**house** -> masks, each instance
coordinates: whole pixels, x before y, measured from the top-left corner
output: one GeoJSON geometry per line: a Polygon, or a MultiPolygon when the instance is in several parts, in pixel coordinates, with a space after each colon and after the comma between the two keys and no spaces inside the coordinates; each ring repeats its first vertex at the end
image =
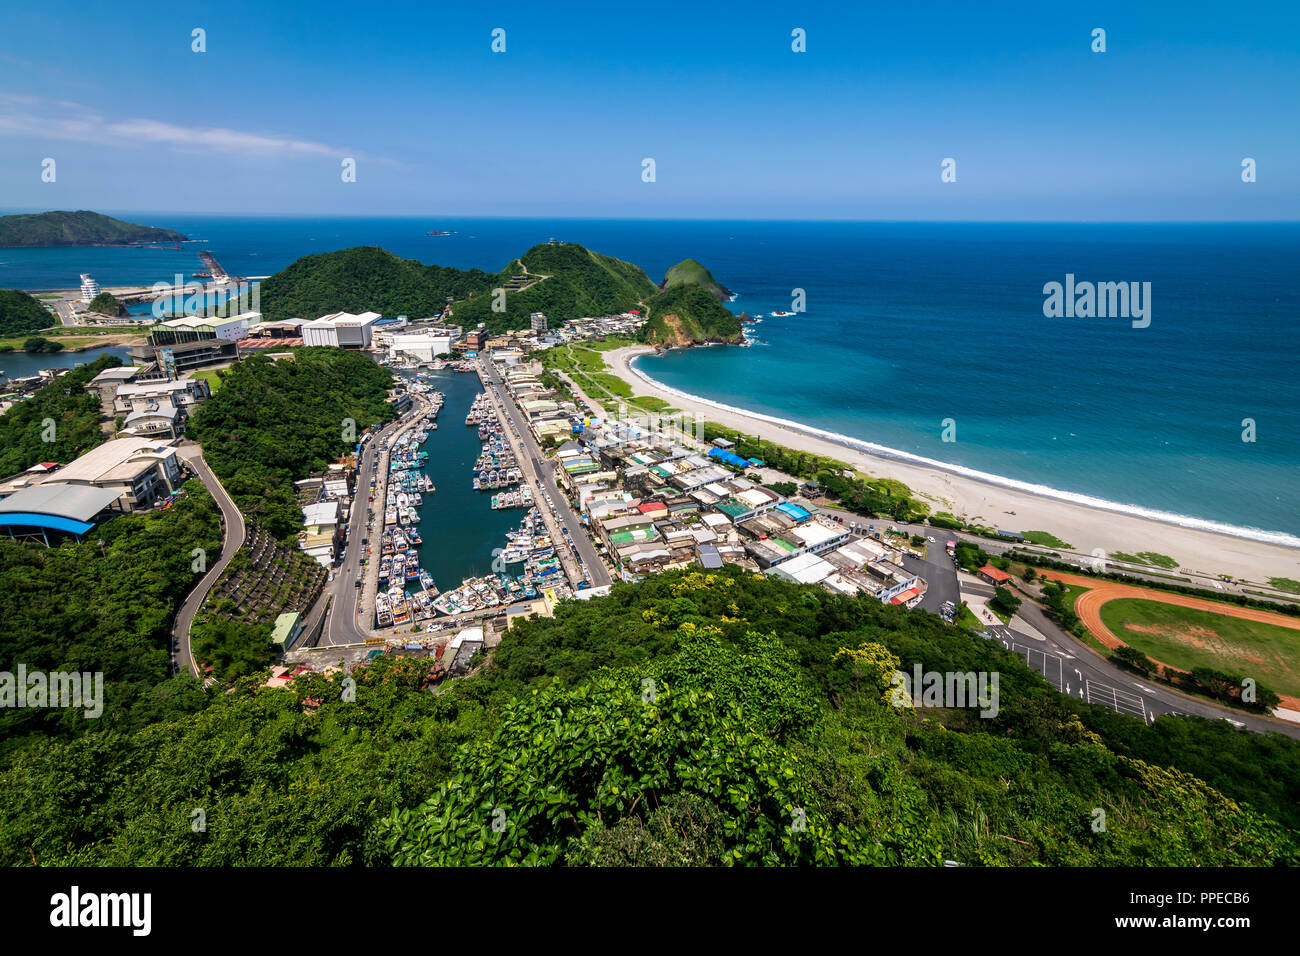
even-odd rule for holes
{"type": "Polygon", "coordinates": [[[998,586],[1002,586],[1011,580],[1011,576],[1007,573],[990,565],[986,565],[978,571],[979,576],[989,583],[998,586]]]}
{"type": "Polygon", "coordinates": [[[137,407],[124,417],[120,431],[121,435],[125,436],[169,440],[180,437],[184,431],[186,417],[182,410],[173,405],[170,399],[162,399],[137,407]]]}
{"type": "Polygon", "coordinates": [[[279,615],[276,619],[271,637],[271,641],[279,647],[282,652],[290,650],[301,635],[302,630],[301,615],[296,612],[287,612],[279,615]]]}

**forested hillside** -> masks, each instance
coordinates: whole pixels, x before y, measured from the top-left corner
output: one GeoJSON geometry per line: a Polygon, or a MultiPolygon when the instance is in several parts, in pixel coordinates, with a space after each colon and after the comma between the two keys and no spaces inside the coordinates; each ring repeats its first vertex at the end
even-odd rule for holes
{"type": "Polygon", "coordinates": [[[12,289],[0,289],[0,336],[17,336],[41,330],[57,324],[57,320],[46,310],[38,300],[24,291],[12,289]]]}
{"type": "Polygon", "coordinates": [[[280,539],[295,534],[302,524],[292,482],[324,468],[352,448],[363,429],[395,417],[387,398],[392,376],[362,353],[326,348],[301,347],[294,350],[295,360],[274,361],[263,355],[248,357],[222,373],[222,385],[192,418],[186,434],[203,446],[204,456],[244,514],[280,539]]]}
{"type": "Polygon", "coordinates": [[[462,270],[404,260],[379,247],[363,246],[303,257],[261,283],[260,291],[263,314],[268,321],[295,318],[313,319],[338,311],[360,312],[374,311],[388,317],[406,315],[413,319],[440,315],[449,296],[460,299],[498,284],[496,276],[478,269],[462,270]]]}
{"type": "Polygon", "coordinates": [[[1010,652],[930,616],[731,569],[718,573],[669,571],[635,585],[618,584],[609,598],[562,604],[555,616],[516,623],[486,668],[433,694],[419,689],[428,662],[382,658],[356,671],[356,700],[344,700],[338,679],[306,675],[284,689],[257,691],[251,679],[232,693],[212,694],[202,712],[171,717],[128,734],[93,733],[28,752],[0,777],[0,864],[33,864],[718,864],[868,863],[872,864],[1257,865],[1299,862],[1292,821],[1297,781],[1226,775],[1218,792],[1186,771],[1212,746],[1228,761],[1260,758],[1295,767],[1299,744],[1285,737],[1264,738],[1198,720],[1159,718],[1155,728],[1176,727],[1180,743],[1160,755],[1147,727],[1060,695],[1010,652]],[[990,720],[971,709],[896,706],[887,695],[891,673],[918,664],[928,671],[997,671],[1001,706],[990,720]],[[187,823],[194,807],[204,807],[208,831],[196,834],[187,823]],[[1107,813],[1104,829],[1094,828],[1097,807],[1107,813]]]}
{"type": "Polygon", "coordinates": [[[641,340],[649,344],[682,347],[709,342],[737,343],[742,340],[740,319],[723,306],[704,286],[691,283],[680,283],[654,295],[648,302],[648,320],[641,330],[641,340]]]}
{"type": "Polygon", "coordinates": [[[20,663],[30,669],[103,672],[105,684],[104,715],[87,721],[78,710],[0,708],[0,764],[19,751],[87,733],[102,737],[128,732],[173,714],[200,709],[206,702],[197,680],[170,677],[168,637],[175,607],[197,581],[195,548],[211,561],[220,553],[221,527],[216,505],[198,480],[185,483],[183,496],[167,509],[113,518],[95,529],[85,541],[49,548],[0,538],[0,671],[13,673],[20,663]]]}
{"type": "Polygon", "coordinates": [[[185,236],[172,230],[127,222],[96,212],[82,210],[78,211],[52,211],[36,214],[20,214],[0,216],[0,247],[41,247],[111,245],[152,242],[171,243],[187,240],[185,236]]]}
{"type": "Polygon", "coordinates": [[[619,313],[634,308],[655,293],[656,288],[642,270],[630,263],[593,252],[574,243],[543,243],[535,246],[503,270],[501,287],[513,276],[526,274],[519,266],[520,261],[529,276],[540,277],[525,289],[505,295],[504,311],[494,312],[492,291],[477,293],[466,301],[456,303],[452,308],[455,321],[468,329],[483,321],[491,332],[528,328],[531,312],[543,312],[552,326],[570,319],[619,313]]]}
{"type": "Polygon", "coordinates": [[[103,441],[106,436],[100,426],[101,405],[98,397],[85,391],[85,386],[105,368],[121,366],[121,360],[115,356],[103,355],[91,363],[71,370],[41,389],[31,398],[17,403],[0,417],[0,477],[7,477],[41,462],[52,461],[66,464],[103,441]]]}

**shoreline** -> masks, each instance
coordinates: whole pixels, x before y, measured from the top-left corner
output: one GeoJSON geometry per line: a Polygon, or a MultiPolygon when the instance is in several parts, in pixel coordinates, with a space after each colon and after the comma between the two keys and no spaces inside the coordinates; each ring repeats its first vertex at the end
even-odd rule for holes
{"type": "Polygon", "coordinates": [[[1105,553],[1152,551],[1176,557],[1181,568],[1213,575],[1223,573],[1264,586],[1270,577],[1300,577],[1300,540],[1291,535],[1167,513],[1031,484],[909,454],[800,423],[726,405],[662,384],[634,366],[636,358],[656,351],[646,346],[629,346],[603,353],[607,366],[646,393],[694,415],[802,451],[842,460],[874,477],[895,479],[907,484],[914,494],[930,502],[934,511],[944,511],[997,528],[1014,524],[1013,531],[1047,531],[1072,544],[1071,550],[1089,553],[1101,548],[1105,553]],[[1005,519],[1014,510],[1014,522],[1005,519]]]}

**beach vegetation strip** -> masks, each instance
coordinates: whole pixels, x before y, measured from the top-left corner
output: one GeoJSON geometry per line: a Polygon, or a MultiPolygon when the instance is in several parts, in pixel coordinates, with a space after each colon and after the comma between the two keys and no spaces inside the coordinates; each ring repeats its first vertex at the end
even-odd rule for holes
{"type": "Polygon", "coordinates": [[[1167,570],[1172,570],[1178,568],[1180,563],[1177,559],[1157,552],[1144,551],[1133,554],[1120,551],[1110,553],[1110,559],[1133,564],[1138,564],[1163,568],[1167,570]]]}
{"type": "Polygon", "coordinates": [[[1228,616],[1153,600],[1118,598],[1100,606],[1101,619],[1108,629],[1127,644],[1158,661],[1189,672],[1201,667],[1245,675],[1281,694],[1300,697],[1300,630],[1260,621],[1228,616]]]}
{"type": "Polygon", "coordinates": [[[1071,550],[1074,546],[1049,532],[1038,530],[1032,530],[1021,533],[1024,540],[1037,545],[1056,549],[1071,550]]]}

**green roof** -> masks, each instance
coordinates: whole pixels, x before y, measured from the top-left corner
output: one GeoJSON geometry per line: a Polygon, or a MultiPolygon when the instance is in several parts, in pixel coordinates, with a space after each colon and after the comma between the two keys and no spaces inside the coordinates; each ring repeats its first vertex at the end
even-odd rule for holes
{"type": "Polygon", "coordinates": [[[295,635],[301,614],[294,612],[287,612],[279,615],[276,619],[271,638],[274,643],[283,646],[295,635]]]}

